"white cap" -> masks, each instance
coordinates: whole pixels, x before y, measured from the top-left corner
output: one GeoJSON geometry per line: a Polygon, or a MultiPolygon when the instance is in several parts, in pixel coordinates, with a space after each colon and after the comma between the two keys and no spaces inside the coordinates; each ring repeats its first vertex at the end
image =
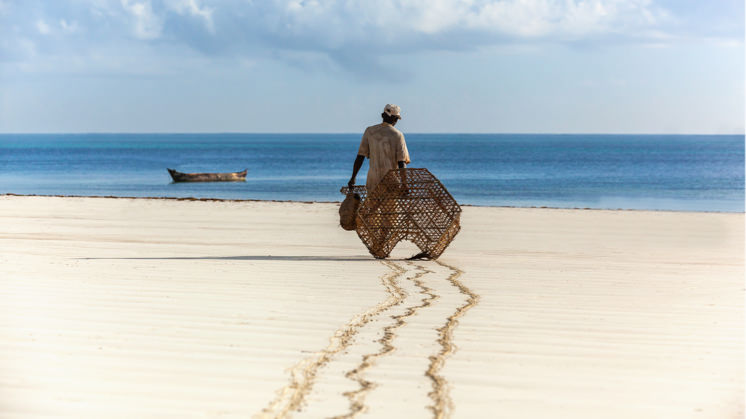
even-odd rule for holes
{"type": "Polygon", "coordinates": [[[400,108],[399,106],[391,104],[387,104],[384,109],[384,113],[389,116],[395,116],[401,119],[400,108]]]}

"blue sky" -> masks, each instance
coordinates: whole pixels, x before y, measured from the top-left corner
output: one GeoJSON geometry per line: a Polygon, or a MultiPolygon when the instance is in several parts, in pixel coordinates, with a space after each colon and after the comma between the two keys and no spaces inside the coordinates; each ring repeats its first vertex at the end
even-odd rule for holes
{"type": "Polygon", "coordinates": [[[732,0],[695,1],[685,0],[413,0],[409,1],[317,0],[213,0],[0,0],[0,132],[361,132],[364,127],[378,122],[383,105],[394,102],[402,107],[401,129],[405,132],[656,133],[744,133],[744,2],[732,0]]]}

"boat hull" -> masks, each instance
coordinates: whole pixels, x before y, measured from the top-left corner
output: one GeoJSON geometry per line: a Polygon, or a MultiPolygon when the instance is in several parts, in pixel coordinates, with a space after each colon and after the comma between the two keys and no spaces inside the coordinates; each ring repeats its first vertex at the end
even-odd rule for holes
{"type": "Polygon", "coordinates": [[[183,173],[169,168],[168,171],[174,182],[226,182],[245,181],[247,170],[241,172],[219,173],[183,173]]]}

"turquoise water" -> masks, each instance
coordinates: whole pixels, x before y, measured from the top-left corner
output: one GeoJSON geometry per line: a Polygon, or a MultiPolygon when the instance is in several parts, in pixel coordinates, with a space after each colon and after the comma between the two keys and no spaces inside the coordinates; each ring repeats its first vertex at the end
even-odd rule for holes
{"type": "MultiPolygon", "coordinates": [[[[744,136],[604,135],[420,134],[405,134],[412,159],[411,167],[426,167],[440,179],[461,204],[501,206],[528,206],[744,212],[744,136]]],[[[360,138],[360,134],[52,134],[24,135],[0,134],[0,193],[56,195],[101,195],[152,197],[208,197],[215,198],[337,201],[341,199],[338,190],[348,181],[360,138]],[[166,167],[185,172],[249,170],[245,183],[172,183],[166,167]]],[[[367,162],[358,178],[358,183],[364,183],[367,162]]]]}

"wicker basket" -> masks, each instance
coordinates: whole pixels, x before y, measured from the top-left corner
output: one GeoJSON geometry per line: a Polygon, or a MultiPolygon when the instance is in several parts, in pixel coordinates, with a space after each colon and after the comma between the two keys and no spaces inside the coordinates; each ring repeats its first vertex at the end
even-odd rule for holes
{"type": "Polygon", "coordinates": [[[360,195],[355,193],[348,193],[346,197],[340,206],[339,210],[340,220],[340,224],[343,229],[349,231],[356,230],[356,222],[357,212],[361,202],[360,195]]]}
{"type": "Polygon", "coordinates": [[[357,211],[356,228],[357,233],[372,255],[378,258],[386,258],[400,240],[409,240],[433,259],[438,258],[460,230],[460,218],[461,208],[438,179],[426,169],[394,169],[389,171],[373,191],[365,191],[364,186],[355,186],[352,190],[342,187],[341,192],[345,194],[359,194],[365,198],[357,211]]]}

